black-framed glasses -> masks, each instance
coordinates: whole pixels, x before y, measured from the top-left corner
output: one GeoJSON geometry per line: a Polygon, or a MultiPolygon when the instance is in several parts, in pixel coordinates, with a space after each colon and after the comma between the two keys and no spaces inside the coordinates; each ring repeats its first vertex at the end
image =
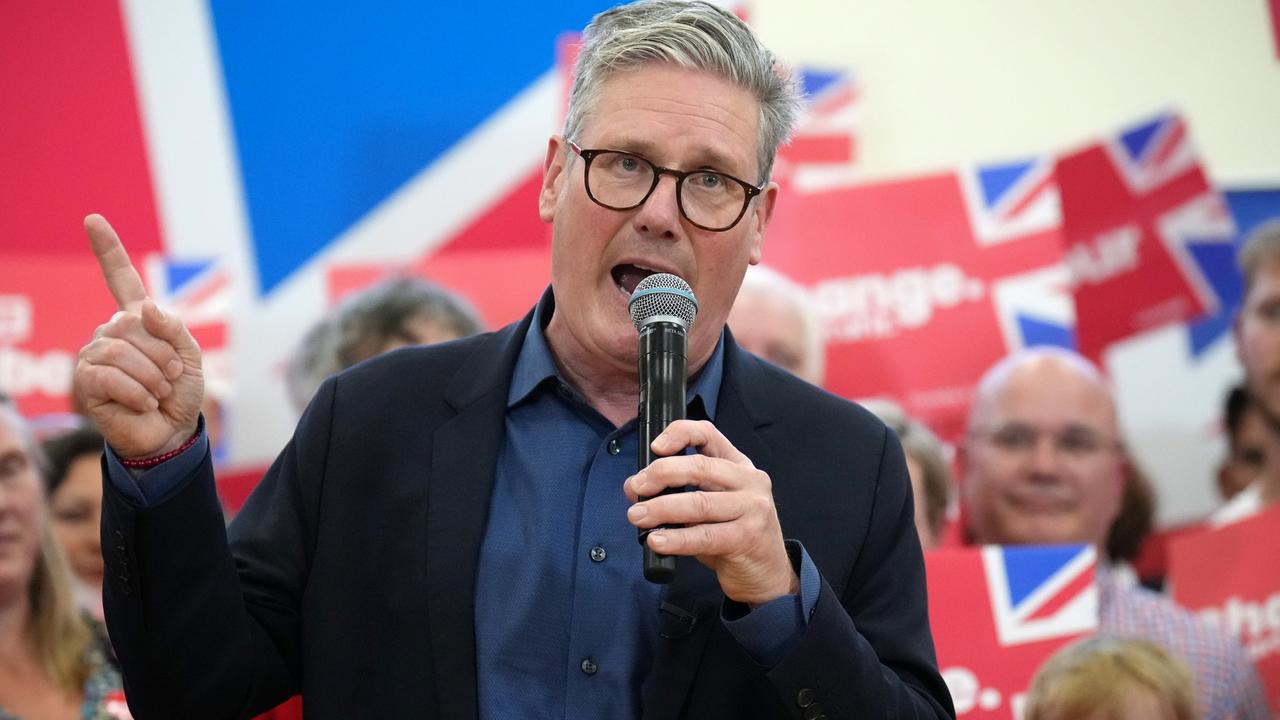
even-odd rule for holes
{"type": "Polygon", "coordinates": [[[624,211],[639,207],[650,197],[664,173],[676,178],[676,198],[681,215],[695,226],[713,232],[727,231],[736,225],[744,215],[751,200],[763,191],[763,184],[757,186],[727,174],[708,170],[682,171],[658,166],[642,156],[626,152],[606,149],[583,149],[573,142],[568,142],[570,148],[585,160],[584,181],[588,196],[599,205],[610,209],[624,211]]]}

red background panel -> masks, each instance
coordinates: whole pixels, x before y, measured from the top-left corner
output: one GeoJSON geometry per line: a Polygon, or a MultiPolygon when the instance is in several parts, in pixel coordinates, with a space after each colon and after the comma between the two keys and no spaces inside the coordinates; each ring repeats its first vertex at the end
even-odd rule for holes
{"type": "Polygon", "coordinates": [[[91,211],[106,214],[136,256],[162,247],[137,99],[119,3],[81,0],[65,2],[0,2],[0,68],[0,94],[5,108],[0,117],[0,252],[87,253],[87,244],[81,229],[82,218],[91,211]]]}

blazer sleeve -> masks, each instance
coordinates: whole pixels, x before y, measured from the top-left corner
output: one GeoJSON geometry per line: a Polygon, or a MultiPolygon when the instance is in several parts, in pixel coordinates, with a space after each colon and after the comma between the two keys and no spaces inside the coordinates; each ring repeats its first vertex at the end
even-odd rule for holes
{"type": "Polygon", "coordinates": [[[323,483],[334,390],[332,380],[323,386],[302,419],[292,439],[268,471],[230,531],[235,540],[229,542],[208,453],[176,494],[153,506],[138,507],[110,483],[105,483],[102,536],[108,571],[104,586],[104,604],[109,632],[121,663],[129,705],[136,718],[249,718],[280,703],[297,691],[299,672],[299,608],[311,558],[319,493],[323,483]]]}
{"type": "Polygon", "coordinates": [[[929,623],[923,557],[915,528],[910,483],[901,447],[895,434],[886,429],[875,480],[869,528],[841,597],[824,576],[820,593],[804,633],[785,658],[767,673],[795,719],[819,717],[836,718],[932,719],[956,717],[950,695],[938,671],[929,623]]]}

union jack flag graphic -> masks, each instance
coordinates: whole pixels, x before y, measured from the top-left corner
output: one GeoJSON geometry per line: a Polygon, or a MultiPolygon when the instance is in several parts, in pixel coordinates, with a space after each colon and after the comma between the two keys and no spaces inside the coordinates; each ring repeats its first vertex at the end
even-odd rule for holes
{"type": "Polygon", "coordinates": [[[1207,247],[1229,251],[1235,234],[1234,224],[1220,195],[1208,183],[1182,118],[1169,112],[1060,158],[1056,169],[1062,196],[1063,225],[1077,313],[1077,336],[1081,352],[1097,359],[1110,343],[1165,325],[1190,320],[1214,311],[1221,303],[1196,256],[1207,247]],[[1138,285],[1144,292],[1131,292],[1138,285]]]}
{"type": "Polygon", "coordinates": [[[1104,147],[1129,188],[1136,195],[1145,194],[1186,172],[1198,168],[1198,158],[1194,147],[1190,140],[1185,123],[1176,114],[1167,114],[1125,129],[1105,143],[1104,147]]]}
{"type": "Polygon", "coordinates": [[[1098,630],[1098,594],[1095,583],[1096,554],[1092,547],[1083,545],[1053,546],[998,546],[941,548],[925,553],[930,605],[929,612],[940,669],[952,693],[958,715],[972,720],[1018,720],[1021,703],[1034,672],[1059,648],[1079,637],[1098,630]]]}
{"type": "Polygon", "coordinates": [[[1019,547],[1014,546],[988,546],[981,549],[997,636],[1003,647],[1096,631],[1098,623],[1098,592],[1095,584],[1096,550],[1091,546],[1019,547]]]}
{"type": "Polygon", "coordinates": [[[1054,174],[1054,161],[1051,155],[1036,158],[975,166],[960,175],[976,242],[983,245],[991,245],[1039,233],[1060,230],[1061,214],[1059,190],[1054,174]]]}
{"type": "Polygon", "coordinates": [[[153,299],[162,307],[175,314],[185,323],[202,350],[206,388],[218,399],[227,399],[233,379],[229,354],[229,324],[233,307],[233,285],[231,275],[222,262],[214,260],[184,261],[153,254],[147,257],[145,263],[146,283],[153,299]]]}
{"type": "Polygon", "coordinates": [[[861,94],[855,75],[847,70],[800,68],[796,71],[805,93],[806,105],[789,144],[780,149],[775,162],[774,176],[780,183],[792,183],[799,189],[846,182],[851,178],[852,168],[857,159],[857,145],[861,122],[861,94]]]}
{"type": "Polygon", "coordinates": [[[1028,347],[1042,345],[1074,347],[1075,310],[1067,268],[1063,261],[1061,242],[1061,204],[1052,156],[977,165],[958,173],[975,246],[992,248],[1004,245],[1022,257],[1021,268],[1007,266],[998,276],[991,278],[991,297],[1005,346],[1009,352],[1028,347]]]}

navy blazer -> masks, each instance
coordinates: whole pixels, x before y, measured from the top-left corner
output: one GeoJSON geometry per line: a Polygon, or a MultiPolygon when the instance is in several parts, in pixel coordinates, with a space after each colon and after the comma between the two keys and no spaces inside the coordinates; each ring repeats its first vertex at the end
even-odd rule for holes
{"type": "MultiPolygon", "coordinates": [[[[104,591],[109,630],[125,672],[127,698],[137,718],[248,718],[301,691],[306,718],[476,718],[477,697],[474,588],[512,371],[529,316],[502,331],[429,347],[406,348],[368,361],[325,382],[293,435],[229,529],[225,530],[208,457],[177,495],[154,507],[138,508],[106,483],[102,545],[108,568],[104,591]]],[[[724,599],[712,572],[693,559],[680,558],[676,581],[666,591],[660,643],[643,688],[643,718],[953,718],[951,700],[938,672],[928,623],[924,571],[903,455],[895,436],[864,409],[813,387],[743,352],[727,337],[717,427],[771,479],[783,533],[804,545],[823,577],[819,599],[802,637],[784,660],[771,669],[755,664],[717,617],[724,599]]]]}

